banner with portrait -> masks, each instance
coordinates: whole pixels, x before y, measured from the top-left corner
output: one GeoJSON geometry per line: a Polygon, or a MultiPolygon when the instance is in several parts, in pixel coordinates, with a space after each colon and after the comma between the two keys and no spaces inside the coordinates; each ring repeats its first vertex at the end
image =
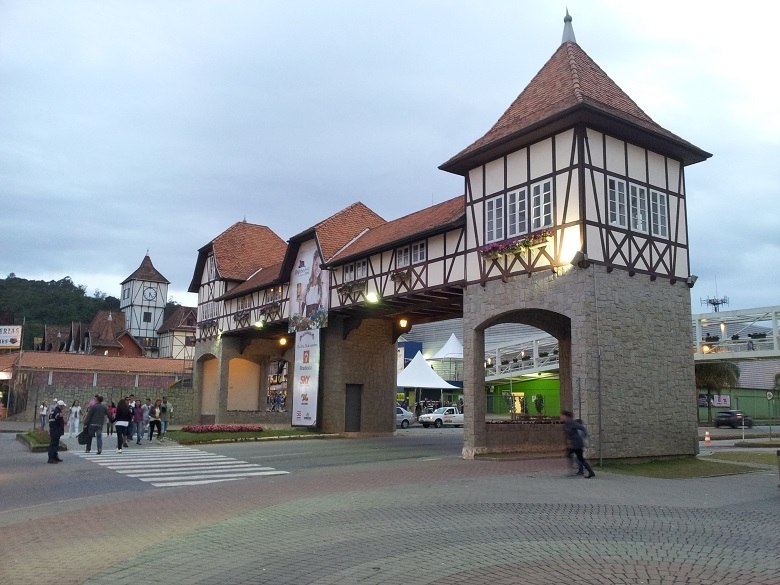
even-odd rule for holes
{"type": "Polygon", "coordinates": [[[313,239],[300,244],[294,267],[291,273],[290,282],[290,311],[289,328],[290,332],[321,328],[327,326],[327,322],[329,303],[329,291],[328,272],[321,268],[322,260],[316,241],[313,239]]]}

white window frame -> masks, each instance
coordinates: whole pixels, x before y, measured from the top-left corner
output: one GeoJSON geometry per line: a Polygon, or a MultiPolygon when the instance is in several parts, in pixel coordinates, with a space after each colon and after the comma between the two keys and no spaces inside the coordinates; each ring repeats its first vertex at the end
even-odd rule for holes
{"type": "Polygon", "coordinates": [[[355,267],[354,274],[356,280],[362,279],[367,277],[367,260],[360,260],[355,263],[355,267]]]}
{"type": "Polygon", "coordinates": [[[626,197],[626,182],[613,178],[608,178],[608,224],[625,228],[627,224],[626,197]]]}
{"type": "Polygon", "coordinates": [[[553,226],[552,219],[552,180],[550,179],[531,185],[531,229],[535,231],[553,226]]]}
{"type": "Polygon", "coordinates": [[[511,238],[517,236],[522,235],[528,232],[528,192],[526,188],[520,188],[507,193],[507,200],[506,204],[507,214],[507,237],[511,238]]]}
{"type": "Polygon", "coordinates": [[[644,233],[648,233],[648,208],[647,189],[642,186],[634,184],[629,184],[631,223],[631,230],[644,233]]]}
{"type": "Polygon", "coordinates": [[[504,239],[504,196],[502,195],[485,200],[485,229],[484,231],[486,243],[500,241],[504,239]]]}
{"type": "Polygon", "coordinates": [[[668,198],[667,194],[659,191],[650,190],[650,226],[652,235],[662,238],[669,238],[669,229],[668,224],[669,220],[668,205],[668,198]]]}
{"type": "Polygon", "coordinates": [[[355,280],[355,265],[356,264],[353,263],[344,265],[343,270],[343,282],[350,282],[355,280]]]}
{"type": "Polygon", "coordinates": [[[410,264],[410,246],[404,246],[396,250],[396,255],[395,268],[401,268],[408,267],[410,264]]]}
{"type": "Polygon", "coordinates": [[[420,263],[425,262],[427,258],[426,249],[426,241],[422,241],[411,244],[411,264],[416,264],[420,263]]]}

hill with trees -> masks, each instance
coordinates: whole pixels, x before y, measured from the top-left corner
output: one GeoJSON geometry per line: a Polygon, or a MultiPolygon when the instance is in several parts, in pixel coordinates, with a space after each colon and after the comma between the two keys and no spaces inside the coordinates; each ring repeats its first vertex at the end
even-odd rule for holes
{"type": "MultiPolygon", "coordinates": [[[[4,279],[0,279],[0,325],[25,325],[23,336],[23,349],[31,349],[33,345],[33,337],[42,337],[45,325],[67,325],[75,321],[90,323],[99,310],[119,311],[119,299],[97,290],[89,297],[86,285],[77,285],[67,276],[57,281],[27,280],[11,273],[4,279]]],[[[177,305],[170,302],[166,308],[166,317],[171,309],[177,305]]]]}

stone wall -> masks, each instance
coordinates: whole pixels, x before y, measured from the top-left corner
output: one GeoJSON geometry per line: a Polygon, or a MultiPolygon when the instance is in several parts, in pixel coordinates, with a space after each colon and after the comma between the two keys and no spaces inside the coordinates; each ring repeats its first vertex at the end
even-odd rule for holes
{"type": "Polygon", "coordinates": [[[466,387],[476,391],[466,394],[466,426],[464,456],[470,457],[488,450],[484,428],[484,409],[479,406],[484,400],[484,352],[482,330],[489,325],[506,321],[528,323],[555,335],[561,343],[561,405],[583,419],[590,429],[592,457],[625,458],[693,454],[697,451],[695,386],[690,327],[690,291],[684,283],[635,275],[622,270],[607,271],[606,267],[592,265],[586,269],[573,268],[558,276],[549,271],[511,279],[506,283],[498,280],[467,287],[464,296],[464,346],[466,387]],[[468,412],[475,409],[478,416],[468,418],[468,412]]]}

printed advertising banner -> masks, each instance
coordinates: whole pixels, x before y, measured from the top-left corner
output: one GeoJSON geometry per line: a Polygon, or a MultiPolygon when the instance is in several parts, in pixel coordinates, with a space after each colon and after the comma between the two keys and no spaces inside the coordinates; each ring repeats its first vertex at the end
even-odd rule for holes
{"type": "Polygon", "coordinates": [[[320,328],[327,326],[327,320],[329,304],[328,289],[328,272],[321,269],[321,257],[315,240],[310,240],[301,244],[291,276],[290,283],[290,311],[289,332],[320,328]]]}
{"type": "Polygon", "coordinates": [[[8,326],[2,325],[0,328],[0,349],[20,349],[22,340],[22,326],[8,326]]]}
{"type": "Polygon", "coordinates": [[[292,426],[316,427],[317,421],[318,386],[320,354],[319,342],[321,337],[319,329],[309,330],[296,332],[295,355],[293,386],[292,415],[292,426]]]}

